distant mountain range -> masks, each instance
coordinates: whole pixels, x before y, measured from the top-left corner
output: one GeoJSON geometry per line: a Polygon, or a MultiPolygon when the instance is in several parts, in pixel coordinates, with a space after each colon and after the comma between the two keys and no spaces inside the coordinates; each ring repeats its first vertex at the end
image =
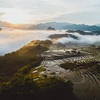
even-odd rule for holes
{"type": "Polygon", "coordinates": [[[100,24],[96,24],[96,26],[100,27],[100,24]]]}
{"type": "Polygon", "coordinates": [[[72,33],[79,33],[81,35],[100,35],[100,31],[94,31],[88,32],[80,30],[68,30],[65,32],[72,33]]]}
{"type": "Polygon", "coordinates": [[[100,31],[100,25],[99,24],[97,25],[91,25],[79,24],[75,24],[64,22],[51,22],[36,24],[37,25],[33,24],[13,24],[1,21],[0,22],[0,27],[4,27],[18,29],[34,30],[47,30],[48,27],[51,27],[56,29],[57,30],[76,30],[91,31],[100,31]]]}
{"type": "Polygon", "coordinates": [[[47,29],[48,27],[52,27],[56,29],[57,30],[63,29],[64,26],[69,25],[72,23],[62,22],[48,22],[46,23],[41,23],[36,25],[32,25],[32,26],[28,28],[30,29],[43,30],[47,29]]]}
{"type": "Polygon", "coordinates": [[[30,24],[13,24],[6,22],[0,21],[0,28],[8,28],[21,29],[27,29],[32,25],[30,24]]]}
{"type": "Polygon", "coordinates": [[[90,31],[100,31],[100,27],[95,25],[91,25],[90,27],[90,25],[80,24],[75,24],[64,22],[50,22],[46,23],[42,23],[35,25],[30,26],[28,29],[37,30],[45,30],[49,27],[52,27],[56,29],[57,30],[77,30],[90,31]]]}
{"type": "Polygon", "coordinates": [[[72,25],[67,25],[62,28],[64,29],[77,30],[90,31],[100,31],[100,27],[95,25],[89,26],[91,25],[79,24],[80,25],[74,24],[70,24],[72,25]]]}

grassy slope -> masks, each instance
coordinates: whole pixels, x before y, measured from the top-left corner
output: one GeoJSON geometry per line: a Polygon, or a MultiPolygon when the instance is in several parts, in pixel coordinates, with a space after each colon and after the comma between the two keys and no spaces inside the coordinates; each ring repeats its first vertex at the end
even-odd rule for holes
{"type": "Polygon", "coordinates": [[[37,41],[33,41],[27,45],[18,50],[18,51],[7,54],[4,56],[0,57],[0,76],[4,77],[8,76],[12,76],[13,75],[23,66],[29,64],[33,62],[38,62],[39,65],[40,63],[42,60],[42,59],[39,55],[43,52],[47,50],[48,50],[48,48],[51,44],[52,43],[48,40],[44,41],[35,40],[37,41]]]}

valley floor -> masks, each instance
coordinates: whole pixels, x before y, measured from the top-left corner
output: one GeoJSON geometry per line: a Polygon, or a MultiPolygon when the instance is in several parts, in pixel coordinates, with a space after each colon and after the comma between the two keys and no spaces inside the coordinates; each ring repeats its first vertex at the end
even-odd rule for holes
{"type": "Polygon", "coordinates": [[[70,56],[64,52],[64,51],[68,50],[66,49],[54,50],[53,47],[50,47],[50,50],[47,51],[42,54],[41,56],[45,58],[44,59],[42,63],[41,62],[41,66],[45,68],[46,70],[41,73],[42,74],[47,75],[47,77],[51,77],[54,76],[62,78],[66,81],[70,81],[69,80],[74,84],[73,87],[73,91],[76,96],[79,100],[100,100],[100,68],[100,59],[99,50],[96,48],[84,48],[80,49],[80,55],[74,55],[70,54],[70,56]]]}

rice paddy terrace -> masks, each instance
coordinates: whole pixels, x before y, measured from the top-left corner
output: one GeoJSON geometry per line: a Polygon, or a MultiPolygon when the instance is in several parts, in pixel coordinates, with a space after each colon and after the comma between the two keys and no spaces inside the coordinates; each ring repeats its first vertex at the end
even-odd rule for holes
{"type": "Polygon", "coordinates": [[[46,71],[43,73],[45,74],[49,77],[54,76],[63,78],[66,81],[70,80],[72,81],[74,85],[73,86],[73,91],[76,96],[79,100],[100,100],[100,48],[94,47],[88,47],[73,49],[63,48],[65,49],[59,48],[61,49],[57,48],[55,49],[52,45],[49,50],[43,53],[41,56],[44,57],[44,60],[41,64],[42,67],[43,65],[45,69],[46,67],[46,71]]]}

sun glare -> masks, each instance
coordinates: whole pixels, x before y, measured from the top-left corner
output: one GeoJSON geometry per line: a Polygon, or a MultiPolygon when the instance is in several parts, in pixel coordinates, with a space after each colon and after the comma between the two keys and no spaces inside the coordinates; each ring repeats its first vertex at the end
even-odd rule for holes
{"type": "Polygon", "coordinates": [[[5,16],[4,21],[5,21],[15,24],[26,23],[29,18],[28,14],[23,10],[17,9],[9,9],[7,10],[6,8],[5,13],[5,14],[4,18],[5,16]]]}

